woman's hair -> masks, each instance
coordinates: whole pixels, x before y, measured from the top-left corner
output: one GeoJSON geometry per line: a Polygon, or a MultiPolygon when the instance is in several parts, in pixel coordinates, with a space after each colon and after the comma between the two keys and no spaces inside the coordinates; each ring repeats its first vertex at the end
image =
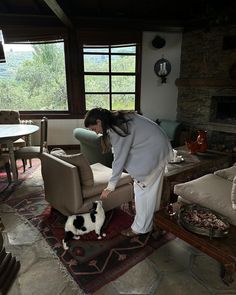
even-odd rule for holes
{"type": "Polygon", "coordinates": [[[129,135],[128,122],[132,120],[133,119],[125,115],[135,113],[132,111],[117,111],[113,112],[106,109],[100,108],[94,108],[87,112],[85,116],[84,124],[86,128],[87,128],[92,125],[96,125],[98,119],[101,120],[101,124],[103,132],[102,145],[103,150],[104,152],[110,150],[111,146],[109,141],[108,138],[108,132],[107,134],[108,129],[111,129],[120,136],[125,137],[129,135]]]}

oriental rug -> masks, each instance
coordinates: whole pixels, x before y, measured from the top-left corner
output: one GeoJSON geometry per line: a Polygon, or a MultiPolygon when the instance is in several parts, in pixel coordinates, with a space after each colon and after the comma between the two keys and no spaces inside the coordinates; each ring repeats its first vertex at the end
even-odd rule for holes
{"type": "Polygon", "coordinates": [[[117,208],[106,213],[106,219],[103,229],[107,236],[98,241],[95,232],[82,236],[80,240],[72,240],[70,244],[70,249],[66,252],[62,246],[62,241],[64,233],[64,226],[66,219],[61,213],[51,207],[45,200],[44,195],[44,191],[27,194],[19,197],[9,198],[4,202],[14,208],[19,214],[25,218],[39,230],[47,242],[59,258],[62,263],[82,290],[86,293],[90,293],[94,292],[109,282],[116,279],[132,267],[152,253],[153,251],[174,238],[170,233],[163,236],[158,240],[153,239],[151,234],[142,235],[131,238],[124,237],[120,234],[121,230],[130,226],[134,217],[130,211],[128,204],[124,204],[121,208],[117,208]]]}
{"type": "Polygon", "coordinates": [[[0,171],[0,201],[3,201],[7,199],[23,181],[31,177],[32,177],[33,172],[35,172],[40,166],[40,160],[38,159],[32,159],[32,167],[27,166],[25,172],[23,169],[23,165],[21,160],[17,160],[16,165],[17,163],[18,177],[18,181],[16,182],[12,182],[9,184],[7,180],[7,176],[3,167],[0,171]]]}

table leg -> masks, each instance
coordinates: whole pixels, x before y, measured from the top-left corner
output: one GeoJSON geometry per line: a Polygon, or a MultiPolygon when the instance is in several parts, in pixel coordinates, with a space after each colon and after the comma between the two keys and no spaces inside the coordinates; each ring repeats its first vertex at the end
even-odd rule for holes
{"type": "Polygon", "coordinates": [[[225,284],[229,286],[232,282],[233,284],[234,279],[233,278],[233,274],[235,270],[235,264],[222,264],[221,267],[221,276],[222,280],[225,284]]]}
{"type": "Polygon", "coordinates": [[[13,176],[13,181],[17,181],[18,179],[18,175],[16,163],[15,158],[13,146],[13,142],[8,142],[7,145],[9,150],[9,154],[11,169],[13,176]]]}

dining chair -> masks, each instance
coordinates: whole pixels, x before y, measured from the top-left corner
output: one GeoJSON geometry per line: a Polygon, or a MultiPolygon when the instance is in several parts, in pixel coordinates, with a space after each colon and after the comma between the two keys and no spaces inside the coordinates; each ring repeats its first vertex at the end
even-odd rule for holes
{"type": "MultiPolygon", "coordinates": [[[[0,110],[0,124],[19,124],[21,123],[20,119],[20,115],[18,111],[14,110],[0,110]]],[[[26,146],[26,142],[25,139],[21,138],[14,142],[14,147],[15,149],[20,148],[26,146]]],[[[2,144],[2,148],[7,149],[7,146],[3,146],[2,144]]]]}
{"type": "MultiPolygon", "coordinates": [[[[19,111],[15,110],[0,110],[0,124],[21,124],[20,116],[19,111]]],[[[14,140],[13,146],[14,150],[24,147],[27,145],[27,141],[31,139],[27,138],[20,138],[15,141],[14,140]]],[[[1,144],[1,151],[6,152],[8,151],[8,148],[6,144],[1,144]]],[[[24,170],[25,171],[26,160],[22,159],[24,170]]]]}
{"type": "Polygon", "coordinates": [[[9,160],[9,156],[7,154],[3,154],[5,155],[0,154],[0,167],[4,167],[5,171],[6,171],[7,177],[9,184],[11,183],[11,173],[9,160]]]}
{"type": "Polygon", "coordinates": [[[41,158],[41,154],[44,152],[48,152],[47,144],[48,130],[48,119],[45,117],[43,117],[40,123],[40,145],[38,146],[26,146],[19,149],[14,152],[15,154],[15,159],[25,159],[41,158]]]}

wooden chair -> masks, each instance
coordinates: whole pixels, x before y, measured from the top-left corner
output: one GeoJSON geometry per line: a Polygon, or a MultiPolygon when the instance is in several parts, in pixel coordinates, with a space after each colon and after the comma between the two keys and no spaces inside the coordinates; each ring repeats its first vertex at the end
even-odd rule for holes
{"type": "Polygon", "coordinates": [[[19,149],[15,151],[15,159],[25,159],[41,158],[41,154],[44,152],[48,152],[47,146],[48,126],[48,119],[45,117],[43,117],[40,124],[40,145],[38,146],[26,146],[19,149]]]}
{"type": "MultiPolygon", "coordinates": [[[[0,110],[0,124],[21,124],[19,111],[13,110],[0,110]]],[[[13,145],[15,151],[16,150],[18,149],[26,146],[28,141],[31,139],[27,137],[28,138],[20,138],[15,141],[14,141],[13,145]]],[[[1,144],[1,151],[6,152],[8,152],[8,149],[6,144],[1,144]]],[[[22,160],[23,164],[24,170],[25,171],[26,160],[22,160]]]]}
{"type": "MultiPolygon", "coordinates": [[[[12,110],[1,110],[0,113],[0,124],[20,124],[20,115],[18,111],[12,110]]],[[[22,137],[14,142],[14,147],[15,149],[20,148],[26,146],[26,142],[22,137]]],[[[7,149],[7,146],[1,145],[2,150],[3,149],[7,149]]]]}
{"type": "Polygon", "coordinates": [[[4,167],[7,175],[7,178],[10,185],[11,182],[11,173],[9,160],[9,156],[6,154],[2,155],[0,155],[0,167],[4,167]]]}

